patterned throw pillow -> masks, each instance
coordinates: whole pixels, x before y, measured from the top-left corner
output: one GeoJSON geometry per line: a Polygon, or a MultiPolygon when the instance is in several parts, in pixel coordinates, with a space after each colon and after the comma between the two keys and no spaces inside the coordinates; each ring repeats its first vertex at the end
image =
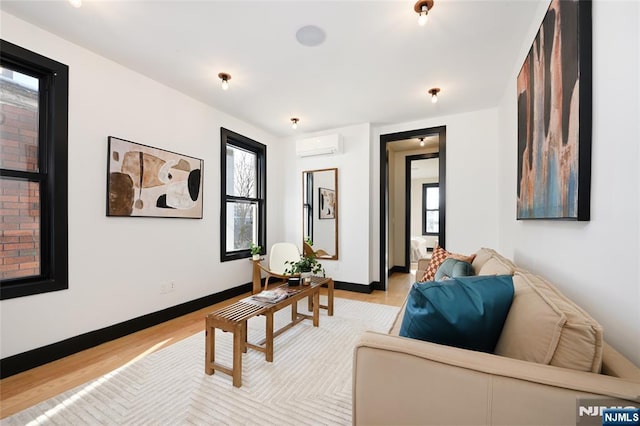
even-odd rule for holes
{"type": "Polygon", "coordinates": [[[433,281],[436,273],[439,267],[445,259],[449,257],[467,262],[472,264],[475,254],[467,256],[460,254],[448,252],[448,251],[436,245],[433,251],[430,263],[424,275],[420,281],[422,282],[427,281],[433,281]]]}

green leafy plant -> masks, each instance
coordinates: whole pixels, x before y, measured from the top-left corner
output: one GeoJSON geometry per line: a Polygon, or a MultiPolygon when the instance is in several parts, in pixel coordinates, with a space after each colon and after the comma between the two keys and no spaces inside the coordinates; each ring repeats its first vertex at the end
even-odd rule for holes
{"type": "Polygon", "coordinates": [[[261,250],[262,250],[261,246],[250,243],[249,249],[251,254],[253,255],[257,255],[261,254],[261,250]]]}
{"type": "Polygon", "coordinates": [[[286,267],[284,273],[286,275],[291,275],[303,273],[310,272],[315,275],[322,273],[322,276],[325,276],[325,271],[321,264],[316,260],[315,256],[301,256],[300,260],[294,261],[286,261],[285,263],[286,267]]]}

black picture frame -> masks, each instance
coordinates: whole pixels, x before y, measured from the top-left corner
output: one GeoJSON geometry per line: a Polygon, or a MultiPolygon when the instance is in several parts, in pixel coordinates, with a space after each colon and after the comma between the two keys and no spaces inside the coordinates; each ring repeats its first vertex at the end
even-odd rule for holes
{"type": "Polygon", "coordinates": [[[592,1],[564,0],[552,0],[517,78],[518,142],[517,220],[542,219],[557,219],[586,221],[590,219],[592,83],[592,1]]]}

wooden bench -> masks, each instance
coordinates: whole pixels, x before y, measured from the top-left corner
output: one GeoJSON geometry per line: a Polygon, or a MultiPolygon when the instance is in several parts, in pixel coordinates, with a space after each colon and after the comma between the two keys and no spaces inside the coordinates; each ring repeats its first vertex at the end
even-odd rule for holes
{"type": "MultiPolygon", "coordinates": [[[[205,344],[205,373],[211,376],[216,370],[232,376],[234,387],[242,387],[242,354],[249,348],[265,353],[265,358],[268,363],[273,361],[274,338],[305,319],[312,319],[314,328],[319,325],[320,289],[327,279],[313,281],[308,285],[293,287],[285,285],[280,286],[291,293],[287,298],[276,303],[261,302],[249,297],[206,315],[205,324],[206,339],[205,344]],[[233,363],[231,368],[215,362],[215,332],[216,328],[233,333],[233,363]],[[247,342],[247,320],[259,315],[265,315],[266,319],[265,339],[255,344],[247,342]],[[288,306],[291,306],[291,322],[274,332],[274,313],[288,306]],[[297,302],[304,298],[309,298],[309,304],[312,315],[297,313],[297,302]]],[[[333,304],[331,299],[330,306],[333,311],[333,304]]]]}

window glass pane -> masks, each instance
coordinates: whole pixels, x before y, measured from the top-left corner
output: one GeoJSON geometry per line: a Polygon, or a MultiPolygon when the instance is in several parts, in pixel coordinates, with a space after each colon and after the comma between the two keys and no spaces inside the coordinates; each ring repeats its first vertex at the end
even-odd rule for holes
{"type": "Polygon", "coordinates": [[[35,78],[7,68],[0,67],[0,168],[38,172],[38,146],[39,80],[35,78]]]}
{"type": "Polygon", "coordinates": [[[227,218],[226,241],[226,251],[234,251],[248,249],[251,242],[257,244],[257,203],[227,202],[227,218]]]}
{"type": "Polygon", "coordinates": [[[427,224],[426,222],[426,231],[429,233],[438,233],[439,231],[439,211],[437,210],[426,211],[427,224]]]}
{"type": "Polygon", "coordinates": [[[5,279],[40,275],[40,204],[39,183],[4,178],[0,178],[0,210],[1,214],[0,231],[0,279],[5,279]]]}
{"type": "Polygon", "coordinates": [[[226,182],[227,187],[226,190],[228,195],[252,198],[257,198],[257,154],[246,151],[231,145],[227,145],[226,182]]]}
{"type": "Polygon", "coordinates": [[[426,208],[429,210],[438,209],[439,207],[439,187],[428,187],[427,190],[427,199],[426,208]]]}

